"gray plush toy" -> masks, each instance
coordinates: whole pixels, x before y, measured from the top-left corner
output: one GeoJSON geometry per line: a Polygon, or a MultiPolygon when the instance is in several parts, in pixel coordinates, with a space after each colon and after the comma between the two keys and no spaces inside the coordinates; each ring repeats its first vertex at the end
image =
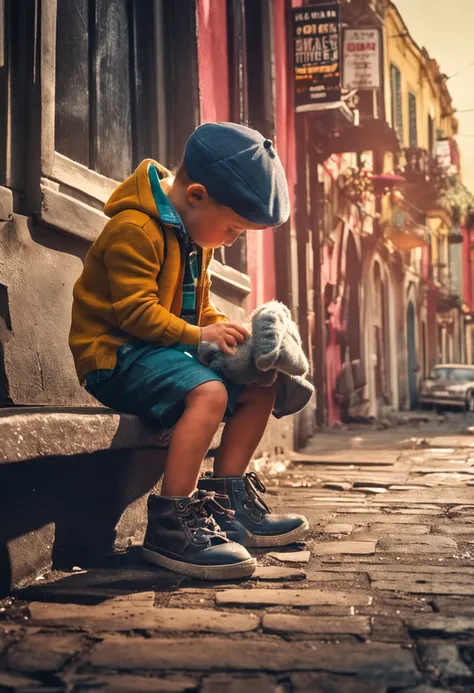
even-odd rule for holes
{"type": "Polygon", "coordinates": [[[309,367],[307,359],[303,351],[300,334],[288,308],[280,302],[270,301],[254,311],[250,316],[248,326],[251,333],[245,341],[237,346],[234,355],[225,354],[214,344],[205,341],[199,346],[198,355],[202,363],[237,384],[250,385],[254,383],[264,386],[270,386],[277,380],[276,400],[273,414],[278,418],[301,411],[309,401],[315,389],[307,378],[309,367]]]}

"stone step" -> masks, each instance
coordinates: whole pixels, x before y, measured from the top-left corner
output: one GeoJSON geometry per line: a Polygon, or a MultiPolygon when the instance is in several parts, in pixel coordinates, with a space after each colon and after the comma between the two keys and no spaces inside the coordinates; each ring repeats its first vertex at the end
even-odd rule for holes
{"type": "MultiPolygon", "coordinates": [[[[146,500],[151,490],[158,488],[164,469],[170,433],[131,415],[117,413],[104,407],[13,407],[0,409],[0,597],[13,589],[32,580],[52,567],[69,569],[76,565],[86,567],[107,556],[142,541],[146,525],[146,500]]],[[[212,449],[219,447],[222,425],[212,444],[212,449]]]]}

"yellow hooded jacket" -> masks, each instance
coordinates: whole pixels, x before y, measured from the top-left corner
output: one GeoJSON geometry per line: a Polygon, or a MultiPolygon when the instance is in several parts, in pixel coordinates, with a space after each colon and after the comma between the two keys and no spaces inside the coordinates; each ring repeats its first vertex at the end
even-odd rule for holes
{"type": "Polygon", "coordinates": [[[117,349],[132,337],[161,346],[168,346],[180,342],[192,345],[200,344],[200,327],[228,320],[210,303],[208,267],[214,251],[203,248],[201,274],[196,293],[196,327],[180,318],[183,294],[184,264],[175,224],[169,223],[169,218],[161,218],[156,199],[158,179],[170,176],[170,172],[155,161],[149,159],[142,162],[133,174],[116,189],[103,209],[110,220],[87,254],[82,274],[75,284],[73,295],[72,320],[69,341],[80,383],[89,371],[115,368],[117,349]]]}

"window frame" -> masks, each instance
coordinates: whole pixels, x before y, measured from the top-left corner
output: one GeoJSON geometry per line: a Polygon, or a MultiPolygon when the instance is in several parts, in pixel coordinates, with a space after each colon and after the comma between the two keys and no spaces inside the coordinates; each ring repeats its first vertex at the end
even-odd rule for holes
{"type": "Polygon", "coordinates": [[[404,144],[404,130],[403,107],[402,73],[399,67],[394,62],[390,62],[390,67],[391,104],[392,125],[402,145],[404,144]],[[399,102],[398,102],[395,88],[395,77],[398,77],[399,83],[399,102]],[[400,116],[400,120],[398,120],[398,113],[400,116]]]}
{"type": "Polygon", "coordinates": [[[39,141],[40,151],[39,180],[35,180],[29,198],[32,209],[43,222],[69,234],[78,236],[86,240],[91,240],[100,233],[107,218],[98,207],[105,202],[119,183],[59,153],[55,147],[56,41],[58,0],[40,0],[39,35],[39,69],[40,73],[39,100],[39,141]],[[91,204],[87,204],[78,199],[81,195],[90,198],[91,204]],[[70,194],[65,194],[58,189],[61,185],[66,186],[70,194]]]}
{"type": "Polygon", "coordinates": [[[414,149],[418,147],[418,100],[415,92],[409,89],[408,94],[408,127],[409,143],[409,147],[414,149]],[[411,118],[414,112],[414,120],[411,118]],[[414,110],[411,108],[414,107],[414,110]]]}
{"type": "MultiPolygon", "coordinates": [[[[38,114],[34,128],[33,140],[39,143],[36,148],[39,160],[27,183],[27,210],[36,214],[40,221],[61,231],[91,241],[101,232],[107,219],[102,210],[103,205],[121,182],[97,172],[57,151],[55,147],[57,10],[59,0],[38,0],[39,13],[35,31],[38,39],[37,44],[36,62],[38,66],[37,95],[38,114]]],[[[162,153],[175,151],[175,142],[182,133],[176,133],[174,127],[172,142],[169,136],[168,126],[172,120],[168,113],[161,128],[157,125],[154,134],[159,159],[162,153]]],[[[199,120],[199,95],[197,77],[193,74],[192,84],[185,86],[196,127],[199,120]]],[[[166,103],[168,76],[162,71],[155,79],[156,92],[154,98],[159,113],[166,103]]],[[[153,4],[155,37],[160,15],[161,0],[154,0],[153,4]]],[[[196,42],[189,49],[189,60],[197,60],[197,31],[196,42]]],[[[193,12],[192,22],[197,23],[197,9],[195,0],[189,9],[193,12]]],[[[161,62],[157,51],[154,62],[161,62]]],[[[177,94],[178,101],[183,95],[177,94]]]]}

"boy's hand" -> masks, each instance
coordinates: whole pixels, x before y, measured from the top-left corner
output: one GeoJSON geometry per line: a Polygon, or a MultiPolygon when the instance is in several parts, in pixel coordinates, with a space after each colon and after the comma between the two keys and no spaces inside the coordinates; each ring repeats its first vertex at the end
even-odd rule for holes
{"type": "Polygon", "coordinates": [[[223,352],[231,355],[235,353],[234,347],[239,343],[242,343],[250,334],[245,326],[227,322],[221,322],[201,328],[201,341],[215,343],[219,348],[223,352]]]}

